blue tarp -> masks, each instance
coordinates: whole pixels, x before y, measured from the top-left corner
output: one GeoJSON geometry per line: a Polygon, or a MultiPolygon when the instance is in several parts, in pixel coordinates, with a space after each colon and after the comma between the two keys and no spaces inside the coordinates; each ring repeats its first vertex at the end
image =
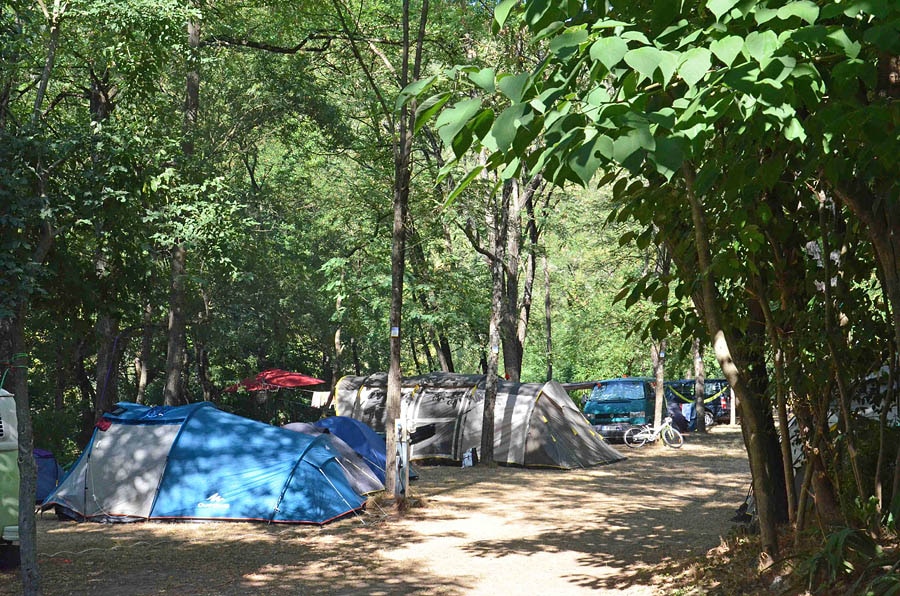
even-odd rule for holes
{"type": "Polygon", "coordinates": [[[52,452],[43,449],[35,448],[33,452],[37,468],[36,501],[40,503],[55,489],[60,479],[63,475],[63,471],[52,452]]]}

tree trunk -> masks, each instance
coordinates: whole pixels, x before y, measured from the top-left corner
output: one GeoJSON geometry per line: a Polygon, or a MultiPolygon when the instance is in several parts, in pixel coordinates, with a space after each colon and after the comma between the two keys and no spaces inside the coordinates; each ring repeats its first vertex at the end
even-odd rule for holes
{"type": "Polygon", "coordinates": [[[165,405],[174,406],[184,403],[183,388],[183,371],[185,351],[185,292],[184,288],[185,268],[185,251],[182,245],[174,246],[170,257],[171,279],[169,298],[169,312],[166,369],[166,378],[163,395],[165,405]]]}
{"type": "MultiPolygon", "coordinates": [[[[503,303],[504,293],[503,269],[505,245],[501,227],[498,221],[491,229],[491,236],[494,258],[489,260],[492,284],[488,350],[486,368],[485,392],[479,460],[479,465],[488,466],[494,465],[495,409],[499,380],[499,360],[501,349],[501,321],[504,309],[503,303]]],[[[504,217],[502,213],[504,202],[501,197],[499,209],[495,206],[495,219],[500,219],[504,217]]]]}
{"type": "Polygon", "coordinates": [[[152,304],[147,303],[144,308],[141,343],[139,356],[135,360],[135,371],[137,382],[135,402],[140,404],[144,403],[146,388],[149,381],[149,361],[151,356],[153,333],[154,326],[152,322],[153,310],[152,304]]]}
{"type": "Polygon", "coordinates": [[[703,433],[707,432],[705,418],[705,370],[702,355],[702,350],[699,338],[694,338],[692,345],[692,349],[694,369],[694,396],[696,416],[696,432],[703,433]]]}
{"type": "MultiPolygon", "coordinates": [[[[397,500],[398,507],[403,508],[406,502],[406,481],[401,484],[395,472],[397,464],[396,423],[401,417],[402,376],[401,371],[401,333],[403,290],[403,281],[405,270],[406,219],[408,210],[409,187],[412,171],[411,157],[415,111],[415,102],[401,106],[398,122],[399,127],[394,148],[394,188],[392,246],[391,256],[392,270],[392,285],[390,315],[390,360],[388,376],[386,424],[387,454],[385,491],[397,500]]],[[[400,72],[400,88],[405,88],[410,79],[410,9],[409,0],[402,0],[402,64],[400,72]]],[[[423,0],[417,39],[415,63],[412,70],[412,76],[415,80],[419,75],[428,9],[428,0],[423,0]]],[[[404,434],[410,429],[403,427],[404,434]]],[[[405,472],[408,482],[408,468],[405,472]]]]}
{"type": "Polygon", "coordinates": [[[57,335],[55,343],[55,376],[54,399],[54,410],[62,412],[65,408],[64,394],[68,384],[68,374],[71,369],[65,343],[60,335],[57,335]]]}
{"type": "Polygon", "coordinates": [[[686,194],[690,204],[700,276],[704,318],[711,337],[716,358],[726,378],[740,400],[742,409],[741,421],[751,469],[752,481],[760,525],[760,544],[762,552],[772,559],[778,552],[777,520],[774,503],[770,493],[772,485],[766,464],[766,452],[763,442],[761,412],[764,408],[757,397],[751,394],[742,371],[743,361],[735,360],[719,312],[715,282],[711,272],[711,255],[707,233],[706,217],[702,203],[695,193],[693,171],[686,164],[684,171],[686,186],[686,194]]]}
{"type": "Polygon", "coordinates": [[[449,340],[445,334],[442,332],[438,334],[438,345],[436,350],[441,369],[444,372],[455,372],[453,361],[452,351],[449,340]]]}
{"type": "Polygon", "coordinates": [[[94,416],[96,422],[104,412],[111,410],[110,406],[118,401],[117,382],[117,365],[118,341],[119,337],[118,320],[107,313],[100,312],[95,329],[98,344],[95,380],[96,392],[96,400],[94,404],[94,416]]]}
{"type": "Polygon", "coordinates": [[[23,302],[6,318],[0,319],[0,360],[9,366],[8,371],[8,387],[15,397],[18,426],[18,464],[20,479],[18,498],[19,504],[20,571],[23,587],[23,594],[40,594],[40,581],[36,555],[37,551],[36,523],[33,505],[35,501],[36,489],[36,465],[33,455],[33,433],[28,390],[26,349],[24,343],[24,319],[26,309],[23,302]]]}
{"type": "Polygon", "coordinates": [[[522,347],[518,340],[519,257],[520,245],[520,232],[518,202],[518,180],[512,179],[503,182],[499,207],[488,212],[489,228],[493,234],[491,249],[494,258],[499,259],[502,292],[499,328],[505,378],[517,383],[521,377],[522,347]]]}
{"type": "MultiPolygon", "coordinates": [[[[182,241],[177,240],[171,248],[170,262],[171,280],[169,300],[168,336],[164,393],[164,403],[171,406],[185,403],[184,388],[184,365],[186,357],[186,317],[185,313],[186,301],[185,275],[186,271],[186,249],[182,241]]],[[[195,136],[199,113],[200,73],[200,58],[199,54],[201,25],[198,20],[192,19],[187,24],[188,53],[183,126],[182,150],[186,163],[190,163],[195,151],[195,136]]]]}
{"type": "Polygon", "coordinates": [[[552,319],[551,296],[551,290],[549,264],[549,260],[546,254],[543,257],[544,283],[544,303],[545,325],[546,347],[546,358],[547,366],[546,381],[550,382],[553,378],[553,359],[552,340],[551,325],[552,319]]]}
{"type": "Polygon", "coordinates": [[[787,387],[784,370],[784,352],[779,332],[769,305],[769,298],[765,290],[766,284],[757,276],[753,279],[758,306],[764,317],[767,336],[774,352],[773,366],[775,378],[776,410],[778,418],[778,426],[782,463],[786,493],[786,501],[788,521],[792,524],[796,519],[796,506],[797,502],[789,421],[787,411],[787,387]]]}
{"type": "Polygon", "coordinates": [[[666,343],[664,339],[656,343],[651,343],[651,359],[655,381],[654,386],[654,391],[655,395],[653,419],[655,426],[662,424],[665,410],[663,406],[665,399],[664,395],[665,367],[665,349],[666,343]]]}

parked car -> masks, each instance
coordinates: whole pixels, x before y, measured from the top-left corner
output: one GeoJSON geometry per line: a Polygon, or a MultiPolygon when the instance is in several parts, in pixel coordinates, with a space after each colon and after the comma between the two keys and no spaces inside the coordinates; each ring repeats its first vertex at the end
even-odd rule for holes
{"type": "Polygon", "coordinates": [[[607,440],[622,440],[626,430],[632,426],[652,422],[655,394],[653,387],[655,379],[643,377],[623,377],[598,381],[583,404],[583,413],[592,426],[607,440]]]}
{"type": "Polygon", "coordinates": [[[19,564],[19,539],[18,516],[19,490],[18,445],[16,409],[14,396],[0,387],[0,569],[16,568],[19,564]]]}
{"type": "MultiPolygon", "coordinates": [[[[704,405],[704,418],[707,428],[717,422],[722,422],[730,420],[730,387],[726,379],[706,379],[704,385],[705,392],[704,405]]],[[[696,426],[696,417],[693,379],[683,379],[665,382],[665,395],[669,409],[679,407],[688,422],[690,430],[694,430],[696,426]]]]}

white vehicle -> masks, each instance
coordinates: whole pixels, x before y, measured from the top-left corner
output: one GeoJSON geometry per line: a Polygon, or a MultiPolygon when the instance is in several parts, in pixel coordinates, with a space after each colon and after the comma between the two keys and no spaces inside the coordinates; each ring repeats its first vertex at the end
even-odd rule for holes
{"type": "Polygon", "coordinates": [[[19,530],[18,526],[19,508],[19,483],[17,422],[15,402],[13,395],[0,387],[0,568],[11,568],[19,565],[19,530]]]}

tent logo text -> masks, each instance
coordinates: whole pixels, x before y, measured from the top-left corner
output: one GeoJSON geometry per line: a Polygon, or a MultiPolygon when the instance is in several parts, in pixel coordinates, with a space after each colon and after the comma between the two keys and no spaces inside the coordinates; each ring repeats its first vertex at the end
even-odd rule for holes
{"type": "Polygon", "coordinates": [[[206,509],[227,510],[231,505],[217,492],[207,497],[206,501],[202,501],[197,504],[199,509],[206,509]]]}

